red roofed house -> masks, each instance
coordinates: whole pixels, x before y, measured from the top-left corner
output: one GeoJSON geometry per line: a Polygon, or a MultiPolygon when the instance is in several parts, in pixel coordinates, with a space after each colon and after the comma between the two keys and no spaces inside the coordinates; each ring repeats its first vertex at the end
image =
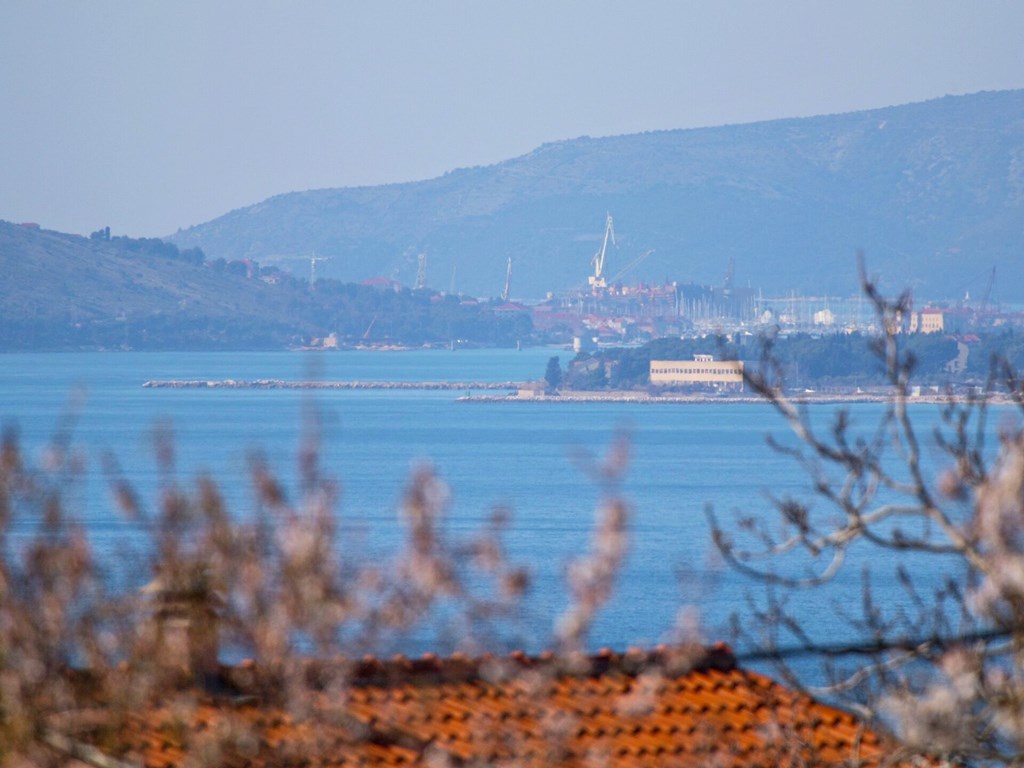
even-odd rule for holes
{"type": "Polygon", "coordinates": [[[110,726],[95,708],[65,718],[46,743],[55,762],[115,766],[139,765],[166,768],[189,765],[270,766],[618,766],[892,766],[894,745],[848,714],[788,689],[762,675],[739,668],[728,647],[711,648],[678,647],[562,659],[553,655],[468,658],[464,656],[380,659],[370,657],[356,663],[308,663],[303,671],[309,696],[297,704],[258,684],[260,672],[253,664],[221,668],[201,685],[191,685],[163,694],[156,703],[121,715],[116,751],[107,746],[110,726]]]}

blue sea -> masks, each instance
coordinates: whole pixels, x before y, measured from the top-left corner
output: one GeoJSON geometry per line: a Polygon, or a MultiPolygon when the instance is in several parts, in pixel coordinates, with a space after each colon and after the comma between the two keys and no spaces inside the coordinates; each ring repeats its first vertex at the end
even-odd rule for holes
{"type": "MultiPolygon", "coordinates": [[[[533,582],[512,643],[536,650],[551,646],[553,621],[569,602],[565,576],[568,564],[589,546],[599,504],[610,493],[622,494],[631,509],[629,554],[613,595],[587,637],[591,648],[645,646],[675,639],[681,616],[697,623],[704,640],[730,639],[730,615],[749,621],[754,605],[764,605],[764,587],[725,566],[715,552],[705,511],[710,504],[727,521],[736,513],[771,520],[770,497],[812,498],[811,482],[795,462],[765,445],[768,433],[785,438],[785,424],[767,405],[726,403],[641,405],[626,403],[464,402],[460,391],[151,389],[141,386],[149,379],[215,379],[503,381],[541,378],[549,356],[560,355],[565,365],[572,353],[550,349],[245,353],[109,353],[11,354],[0,356],[0,419],[18,428],[24,449],[40,463],[55,436],[67,435],[84,468],[69,498],[89,531],[99,557],[116,560],[135,547],[133,528],[114,510],[103,469],[103,456],[112,456],[144,501],[153,507],[162,476],[153,449],[157,426],[173,433],[176,480],[188,486],[203,472],[215,477],[233,515],[243,518],[254,503],[247,474],[253,454],[263,454],[296,495],[297,454],[311,423],[320,431],[322,467],[343,489],[337,511],[345,550],[385,562],[401,545],[404,528],[399,509],[412,469],[427,463],[450,488],[452,498],[443,526],[453,540],[469,539],[499,506],[512,512],[505,540],[511,559],[528,567],[533,582]],[[594,469],[623,433],[631,448],[627,472],[619,483],[609,486],[594,469]]],[[[856,633],[835,618],[837,609],[857,613],[865,572],[870,575],[878,602],[896,612],[907,600],[893,573],[901,555],[856,547],[831,586],[793,596],[789,607],[809,621],[822,640],[847,640],[856,633]]],[[[954,563],[905,561],[925,586],[956,573],[954,563]]],[[[867,435],[881,409],[873,404],[849,408],[867,435]]],[[[920,405],[913,410],[926,435],[938,421],[938,408],[920,405]]],[[[826,429],[835,406],[812,408],[815,421],[826,429]]],[[[934,469],[943,466],[938,450],[926,447],[926,459],[934,469]]]]}

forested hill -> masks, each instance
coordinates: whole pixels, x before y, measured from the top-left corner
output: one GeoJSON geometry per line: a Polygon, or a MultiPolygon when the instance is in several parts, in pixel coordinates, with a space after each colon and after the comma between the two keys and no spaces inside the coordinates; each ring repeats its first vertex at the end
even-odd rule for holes
{"type": "MultiPolygon", "coordinates": [[[[247,347],[246,334],[264,334],[286,310],[290,297],[260,281],[247,278],[244,264],[229,267],[223,260],[207,263],[201,250],[183,250],[156,239],[144,240],[89,238],[0,222],[0,349],[52,349],[90,347],[203,347],[213,337],[231,336],[233,345],[247,347]],[[252,327],[252,319],[263,317],[260,327],[252,327]]],[[[283,347],[293,330],[277,327],[273,344],[283,347]]]]}
{"type": "Polygon", "coordinates": [[[996,266],[996,297],[1004,301],[1024,301],[1024,89],[943,98],[920,103],[838,115],[689,130],[662,131],[598,139],[581,138],[544,145],[529,154],[488,167],[460,169],[428,181],[372,187],[286,193],[180,232],[170,238],[182,247],[201,246],[210,256],[231,259],[312,252],[331,258],[322,264],[323,274],[354,281],[380,274],[413,285],[421,252],[427,255],[427,285],[485,296],[495,296],[503,286],[507,257],[513,258],[513,296],[534,297],[584,284],[609,211],[613,214],[618,243],[606,259],[609,278],[651,248],[655,251],[622,279],[721,284],[730,258],[735,260],[735,283],[767,291],[849,295],[857,292],[854,251],[865,248],[870,268],[890,291],[910,286],[918,297],[949,298],[981,293],[996,266]]]}
{"type": "Polygon", "coordinates": [[[491,303],[463,302],[458,298],[389,285],[378,287],[318,279],[315,289],[273,266],[260,267],[259,263],[206,258],[201,249],[182,249],[158,239],[111,238],[106,230],[88,238],[0,221],[0,351],[83,349],[277,349],[304,345],[333,333],[341,343],[393,343],[414,344],[462,339],[469,343],[510,345],[529,334],[529,319],[500,313],[491,303]]]}

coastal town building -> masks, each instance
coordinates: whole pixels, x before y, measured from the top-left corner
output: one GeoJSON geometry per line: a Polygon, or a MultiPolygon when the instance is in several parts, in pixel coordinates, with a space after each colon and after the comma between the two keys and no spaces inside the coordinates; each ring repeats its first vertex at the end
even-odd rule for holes
{"type": "Polygon", "coordinates": [[[897,760],[899,745],[847,713],[782,686],[762,674],[741,668],[730,648],[721,644],[711,647],[677,646],[618,653],[606,650],[587,656],[525,655],[368,658],[332,668],[332,662],[309,663],[305,677],[314,683],[300,706],[291,706],[252,682],[261,676],[257,665],[226,667],[161,702],[120,714],[121,745],[116,756],[104,752],[102,713],[95,708],[83,713],[78,728],[73,712],[63,719],[65,732],[48,739],[55,763],[73,757],[97,765],[176,767],[202,764],[264,766],[563,766],[767,766],[771,765],[872,766],[910,765],[897,760]],[[341,687],[315,682],[332,680],[343,669],[341,687]]]}
{"type": "Polygon", "coordinates": [[[833,326],[836,322],[836,318],[834,313],[828,308],[824,308],[815,312],[813,316],[813,322],[815,326],[833,326]]]}
{"type": "Polygon", "coordinates": [[[927,334],[934,333],[943,333],[945,328],[943,310],[931,308],[927,308],[913,313],[910,320],[910,332],[927,334]]]}
{"type": "Polygon", "coordinates": [[[795,765],[879,767],[912,765],[900,759],[901,744],[846,712],[742,667],[729,645],[684,643],[624,651],[524,653],[406,657],[313,658],[220,664],[218,642],[222,599],[219,593],[186,593],[164,589],[158,579],[144,590],[155,599],[147,636],[155,641],[147,674],[130,707],[109,704],[110,690],[88,669],[65,675],[76,702],[50,721],[41,743],[43,764],[162,768],[208,765],[266,768],[277,766],[375,767],[536,766],[633,768],[637,766],[728,767],[795,765]]]}
{"type": "Polygon", "coordinates": [[[715,360],[713,355],[703,354],[695,354],[693,361],[673,360],[650,360],[650,383],[655,386],[670,387],[696,387],[735,390],[743,390],[743,362],[734,360],[724,361],[715,360]]]}

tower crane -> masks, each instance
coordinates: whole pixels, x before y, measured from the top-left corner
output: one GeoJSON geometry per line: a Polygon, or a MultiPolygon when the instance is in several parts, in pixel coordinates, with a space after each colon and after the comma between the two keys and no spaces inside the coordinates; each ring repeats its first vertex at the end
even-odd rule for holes
{"type": "Polygon", "coordinates": [[[609,238],[614,246],[616,244],[611,213],[607,214],[605,231],[601,247],[595,254],[591,260],[594,267],[594,274],[589,277],[589,284],[594,290],[606,288],[607,284],[603,274],[604,265],[609,238]]]}
{"type": "Polygon", "coordinates": [[[502,301],[509,301],[511,280],[512,272],[512,261],[511,257],[508,257],[506,275],[504,287],[501,296],[502,301]]]}

